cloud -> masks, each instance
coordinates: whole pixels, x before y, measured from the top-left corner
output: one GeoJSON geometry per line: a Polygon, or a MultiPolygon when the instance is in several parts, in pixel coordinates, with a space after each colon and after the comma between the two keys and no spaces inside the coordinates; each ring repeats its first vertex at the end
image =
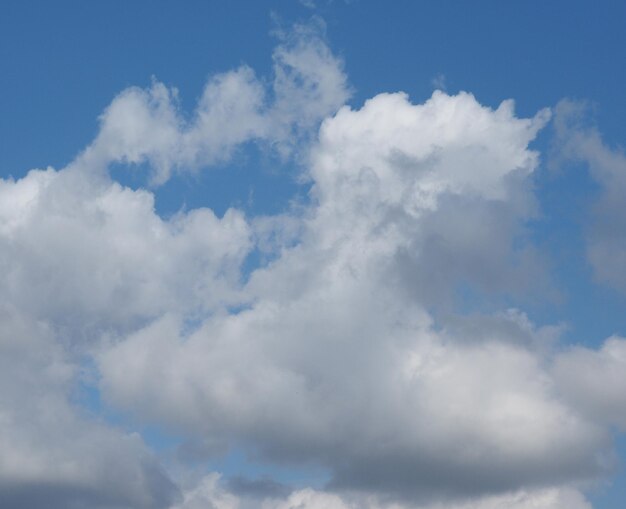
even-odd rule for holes
{"type": "Polygon", "coordinates": [[[602,423],[619,427],[622,431],[626,430],[626,339],[615,336],[606,340],[599,350],[594,350],[582,347],[573,347],[558,358],[555,367],[555,375],[563,393],[569,398],[576,407],[585,411],[590,419],[596,420],[602,423]]]}
{"type": "Polygon", "coordinates": [[[553,488],[530,491],[524,490],[504,495],[488,496],[470,501],[455,501],[451,500],[441,503],[423,504],[402,503],[380,500],[375,497],[356,494],[339,495],[334,493],[307,488],[296,490],[284,497],[267,497],[260,503],[248,507],[246,500],[228,493],[220,483],[220,477],[210,473],[200,484],[202,488],[194,490],[186,498],[188,505],[177,506],[176,509],[216,508],[221,509],[259,507],[263,509],[467,509],[591,509],[591,506],[581,493],[571,488],[553,488]]]}
{"type": "Polygon", "coordinates": [[[100,179],[76,170],[55,171],[50,169],[45,171],[34,170],[19,181],[3,181],[0,185],[0,200],[8,205],[0,211],[0,251],[5,277],[0,284],[4,297],[34,318],[65,328],[71,342],[81,336],[99,334],[103,330],[124,330],[169,311],[188,313],[201,312],[232,299],[239,279],[239,267],[251,247],[251,232],[241,212],[232,209],[219,219],[210,209],[198,209],[163,220],[154,212],[154,195],[143,190],[133,191],[107,179],[100,179]]]}
{"type": "Polygon", "coordinates": [[[320,121],[335,112],[347,99],[350,93],[340,60],[331,53],[324,41],[324,24],[316,18],[308,25],[297,25],[290,31],[277,32],[280,42],[273,54],[273,81],[269,90],[248,66],[213,76],[207,83],[191,119],[185,118],[178,105],[176,91],[155,80],[149,89],[132,87],[120,93],[100,117],[100,133],[74,164],[99,172],[112,163],[138,164],[148,162],[151,169],[153,184],[164,184],[173,171],[191,171],[228,160],[237,147],[247,142],[258,142],[270,147],[283,157],[289,157],[304,141],[313,136],[320,121]]]}
{"type": "Polygon", "coordinates": [[[299,3],[303,6],[309,9],[314,9],[316,6],[315,2],[312,0],[299,0],[299,3]]]}
{"type": "Polygon", "coordinates": [[[170,314],[99,353],[102,387],[110,403],[148,421],[160,422],[213,442],[245,443],[268,461],[316,463],[331,470],[331,489],[367,491],[424,503],[434,497],[469,497],[593,478],[607,471],[610,461],[608,431],[563,402],[546,364],[547,332],[535,328],[519,314],[500,315],[498,328],[488,320],[437,328],[428,310],[432,302],[413,274],[444,274],[432,285],[452,291],[461,278],[478,287],[510,290],[520,266],[508,264],[515,255],[516,226],[535,212],[529,181],[538,158],[527,146],[549,116],[541,111],[534,119],[515,118],[510,101],[493,110],[480,106],[470,94],[449,96],[437,91],[424,105],[412,105],[404,94],[383,94],[367,102],[359,111],[344,108],[322,124],[318,145],[311,150],[311,205],[301,216],[298,240],[279,249],[280,257],[253,272],[243,291],[249,306],[235,314],[213,315],[191,334],[181,334],[181,319],[170,314]],[[429,255],[433,236],[438,234],[437,256],[429,255]],[[445,210],[447,220],[433,220],[445,210]]]}
{"type": "Polygon", "coordinates": [[[321,119],[333,112],[348,96],[341,64],[323,44],[322,26],[296,28],[296,33],[285,33],[274,55],[275,83],[269,92],[246,66],[214,77],[208,83],[192,119],[186,120],[177,106],[176,92],[155,81],[149,89],[130,88],[119,94],[101,116],[100,133],[78,158],[62,170],[33,170],[20,180],[0,180],[0,265],[2,269],[1,352],[0,425],[3,455],[0,459],[0,486],[2,507],[169,507],[177,498],[178,488],[139,437],[97,419],[73,400],[83,384],[93,385],[97,372],[83,380],[83,371],[90,368],[93,351],[114,344],[127,334],[166,314],[182,315],[192,328],[199,316],[223,312],[232,303],[240,304],[241,264],[250,251],[255,233],[240,211],[230,209],[220,219],[209,209],[196,209],[164,220],[155,213],[153,193],[128,189],[111,180],[105,170],[112,163],[149,164],[154,182],[164,183],[173,169],[187,171],[228,158],[237,145],[253,139],[278,146],[284,156],[297,149],[292,140],[307,138],[321,119]],[[304,85],[296,90],[293,80],[304,85]]]}
{"type": "Polygon", "coordinates": [[[75,407],[69,397],[77,375],[75,366],[63,351],[52,327],[32,319],[4,303],[0,311],[0,451],[0,505],[6,509],[86,507],[113,509],[146,508],[166,508],[178,498],[178,490],[138,435],[110,428],[75,407]]]}
{"type": "Polygon", "coordinates": [[[594,199],[591,217],[586,226],[587,255],[597,280],[622,292],[626,291],[626,216],[623,212],[623,204],[626,197],[626,157],[620,148],[611,148],[604,143],[598,129],[589,124],[587,107],[583,103],[563,99],[555,108],[555,162],[560,163],[569,161],[582,162],[587,166],[591,177],[600,186],[599,195],[594,199]]]}
{"type": "MultiPolygon", "coordinates": [[[[149,89],[129,88],[117,96],[101,116],[99,134],[71,165],[61,170],[33,170],[21,179],[0,181],[0,289],[5,300],[0,315],[0,442],[0,502],[7,506],[174,507],[178,509],[291,508],[554,509],[591,507],[578,489],[612,469],[611,425],[624,426],[622,382],[624,340],[612,337],[600,350],[556,348],[560,325],[537,326],[519,309],[500,306],[504,297],[513,301],[536,288],[550,288],[544,260],[529,237],[526,224],[539,213],[532,184],[540,156],[528,146],[551,116],[547,109],[530,118],[517,118],[511,100],[492,110],[468,94],[448,95],[438,90],[424,104],[413,104],[404,93],[380,94],[356,109],[344,105],[350,93],[341,63],[325,45],[322,26],[316,22],[279,35],[270,88],[246,66],[210,78],[190,119],[179,110],[175,91],[155,81],[149,89]],[[240,146],[258,142],[284,157],[297,157],[311,186],[307,201],[278,216],[248,218],[235,208],[218,217],[208,207],[181,212],[166,220],[155,213],[153,193],[121,186],[105,171],[112,163],[147,164],[153,183],[164,184],[173,172],[195,171],[228,159],[240,146]],[[96,419],[72,399],[82,384],[97,384],[106,405],[138,424],[155,424],[204,447],[198,456],[215,454],[235,445],[260,462],[323,468],[331,478],[324,489],[286,487],[268,478],[222,480],[217,472],[195,481],[167,472],[138,436],[96,419]],[[480,308],[472,314],[460,312],[465,291],[480,308]],[[246,258],[258,251],[267,256],[258,266],[244,269],[246,258]],[[591,377],[574,378],[581,369],[591,377]],[[80,378],[85,369],[94,379],[80,378]]],[[[622,156],[608,150],[591,134],[564,126],[559,110],[556,127],[566,134],[563,153],[588,158],[606,190],[599,203],[598,225],[617,214],[622,156]]],[[[609,240],[596,232],[590,236],[590,259],[596,260],[609,240]]],[[[620,266],[594,261],[601,278],[620,266]]]]}
{"type": "Polygon", "coordinates": [[[397,283],[430,304],[439,303],[459,282],[468,282],[483,291],[517,293],[530,281],[536,282],[548,279],[542,273],[540,257],[524,239],[523,222],[536,215],[536,205],[529,184],[529,176],[536,166],[538,154],[526,148],[528,143],[549,118],[549,111],[543,110],[532,120],[514,118],[512,101],[505,101],[495,112],[480,106],[469,93],[451,97],[437,90],[425,105],[411,105],[404,94],[382,94],[368,101],[360,111],[341,110],[336,117],[322,126],[320,146],[314,154],[314,194],[320,201],[320,214],[326,214],[330,232],[343,220],[361,222],[365,231],[397,231],[400,238],[389,244],[397,263],[393,266],[397,283]]]}
{"type": "Polygon", "coordinates": [[[431,84],[433,88],[433,89],[440,90],[445,92],[447,87],[446,86],[446,76],[442,73],[438,73],[438,74],[434,76],[431,80],[431,84]]]}

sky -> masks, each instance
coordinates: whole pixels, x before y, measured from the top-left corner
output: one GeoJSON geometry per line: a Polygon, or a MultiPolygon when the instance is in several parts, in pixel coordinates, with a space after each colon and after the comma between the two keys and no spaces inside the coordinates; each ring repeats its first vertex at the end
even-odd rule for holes
{"type": "Polygon", "coordinates": [[[626,188],[624,61],[626,5],[622,2],[286,0],[4,1],[0,12],[0,506],[9,509],[619,509],[626,496],[626,188]]]}

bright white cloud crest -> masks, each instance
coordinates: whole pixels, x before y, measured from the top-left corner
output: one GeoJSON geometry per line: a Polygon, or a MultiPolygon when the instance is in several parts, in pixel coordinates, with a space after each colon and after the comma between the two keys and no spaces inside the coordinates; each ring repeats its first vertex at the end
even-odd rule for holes
{"type": "Polygon", "coordinates": [[[538,164],[538,154],[527,147],[551,116],[546,109],[529,120],[516,117],[510,100],[494,110],[480,105],[472,95],[435,93],[425,104],[415,105],[402,93],[377,95],[356,110],[344,105],[349,93],[341,65],[314,30],[299,27],[274,51],[274,81],[269,91],[247,66],[210,79],[190,121],[178,111],[175,92],[156,82],[147,90],[133,88],[120,93],[102,115],[100,132],[92,144],[65,170],[34,170],[20,180],[0,182],[0,259],[6,276],[0,284],[3,293],[0,385],[0,482],[8,507],[41,502],[28,499],[29,487],[44,483],[60,507],[82,502],[94,507],[236,508],[251,504],[268,509],[367,507],[445,509],[581,509],[590,507],[575,484],[595,479],[612,468],[609,424],[624,425],[624,339],[611,338],[600,351],[576,349],[562,354],[553,347],[559,327],[536,327],[516,309],[483,316],[437,314],[441,302],[451,302],[460,285],[468,285],[487,298],[501,293],[518,294],[545,279],[543,261],[525,235],[524,224],[538,213],[530,179],[538,164]],[[149,163],[154,183],[164,184],[174,171],[196,170],[226,159],[244,142],[267,144],[284,158],[297,154],[312,185],[308,204],[278,217],[250,218],[232,208],[219,219],[210,209],[196,209],[164,219],[155,214],[153,193],[121,187],[103,171],[112,163],[149,163]],[[327,490],[301,489],[283,497],[252,501],[228,491],[215,473],[182,494],[140,439],[91,418],[71,400],[86,360],[93,363],[106,404],[140,422],[159,425],[207,446],[208,455],[237,444],[267,462],[319,465],[329,471],[327,490]],[[272,260],[244,275],[243,263],[272,236],[272,260]],[[579,371],[590,373],[590,380],[576,378],[579,371]]]}

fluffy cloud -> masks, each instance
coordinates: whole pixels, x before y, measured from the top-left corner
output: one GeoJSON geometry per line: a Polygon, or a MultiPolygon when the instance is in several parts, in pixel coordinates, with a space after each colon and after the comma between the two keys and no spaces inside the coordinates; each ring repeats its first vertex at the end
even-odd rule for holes
{"type": "MultiPolygon", "coordinates": [[[[525,224],[538,213],[531,182],[539,157],[528,145],[551,116],[546,109],[530,119],[517,118],[510,100],[493,109],[480,105],[472,95],[437,92],[423,104],[412,104],[404,93],[380,94],[356,110],[344,105],[349,93],[339,60],[327,49],[318,27],[296,27],[274,51],[274,78],[268,90],[247,66],[211,78],[190,120],[179,111],[175,92],[156,82],[147,90],[132,88],[120,93],[102,115],[99,136],[65,170],[34,170],[21,179],[0,181],[0,288],[6,301],[0,316],[0,445],[0,500],[6,507],[175,507],[179,509],[289,508],[552,509],[590,507],[575,485],[604,475],[612,466],[610,424],[623,425],[623,339],[612,338],[601,350],[555,350],[559,326],[537,327],[518,309],[470,315],[457,312],[465,291],[496,306],[502,294],[514,299],[547,281],[543,261],[528,238],[525,224]],[[307,203],[280,216],[249,218],[233,208],[220,217],[204,207],[163,219],[154,212],[154,195],[146,190],[130,190],[111,180],[106,170],[112,163],[148,164],[154,183],[165,183],[173,171],[195,170],[227,159],[241,145],[251,141],[267,144],[285,158],[296,153],[312,186],[307,203]],[[72,399],[81,384],[81,368],[92,364],[106,404],[142,423],[154,423],[207,446],[207,455],[235,444],[260,461],[323,467],[331,478],[323,491],[304,487],[289,494],[280,483],[229,479],[212,474],[179,489],[139,438],[87,415],[72,399]],[[246,258],[257,250],[270,255],[256,268],[243,270],[246,258]],[[581,369],[591,377],[573,379],[581,369]]],[[[614,178],[607,162],[597,178],[614,178]]],[[[615,211],[609,190],[602,210],[615,211]]]]}
{"type": "Polygon", "coordinates": [[[94,178],[75,169],[58,172],[50,169],[46,171],[32,171],[20,181],[3,181],[0,185],[0,201],[7,205],[0,210],[0,264],[5,275],[0,285],[4,297],[36,319],[46,320],[70,334],[93,334],[104,329],[122,330],[168,311],[203,311],[230,300],[239,278],[239,265],[250,249],[250,230],[241,212],[230,210],[219,220],[210,209],[197,209],[164,221],[154,211],[154,196],[146,191],[133,191],[107,179],[94,178]]]}
{"type": "Polygon", "coordinates": [[[0,451],[0,505],[9,509],[23,507],[48,508],[87,507],[116,509],[168,507],[178,496],[178,490],[137,434],[130,434],[115,430],[91,418],[72,404],[69,397],[73,391],[73,382],[77,376],[76,369],[61,347],[52,327],[22,314],[10,306],[3,305],[0,311],[0,451]]]}
{"type": "MultiPolygon", "coordinates": [[[[536,205],[529,186],[529,176],[537,165],[538,154],[528,149],[528,144],[549,118],[549,111],[543,110],[533,119],[519,119],[514,116],[512,101],[505,101],[495,112],[483,107],[469,94],[462,93],[454,97],[437,91],[424,105],[412,105],[404,94],[382,94],[370,100],[358,112],[345,108],[322,126],[319,146],[313,155],[314,196],[320,201],[319,211],[320,235],[360,235],[359,230],[388,247],[387,256],[393,256],[391,279],[423,302],[433,305],[441,302],[455,285],[467,283],[487,292],[524,292],[530,280],[539,288],[543,279],[540,258],[524,238],[523,223],[536,214],[536,205]],[[385,238],[387,232],[395,234],[394,240],[385,238]]],[[[330,236],[321,242],[335,242],[330,236]]]]}
{"type": "Polygon", "coordinates": [[[132,88],[121,93],[102,114],[100,134],[75,161],[63,170],[33,170],[20,180],[0,180],[0,265],[4,276],[0,282],[3,302],[0,319],[0,423],[2,454],[0,461],[0,500],[3,507],[97,507],[116,508],[170,507],[179,491],[137,434],[128,434],[97,419],[80,405],[81,384],[93,384],[93,372],[83,381],[83,370],[91,364],[91,352],[168,313],[184,316],[189,325],[206,314],[221,313],[231,304],[241,304],[241,264],[252,248],[255,233],[240,211],[230,209],[220,219],[209,209],[197,209],[162,220],[154,211],[154,196],[149,191],[127,189],[110,179],[105,169],[112,163],[149,163],[155,182],[165,182],[171,171],[193,169],[227,158],[236,145],[255,139],[277,146],[284,156],[296,149],[297,140],[306,140],[319,121],[343,103],[348,94],[340,63],[323,43],[319,27],[298,27],[293,34],[284,34],[274,56],[275,81],[270,95],[249,68],[244,67],[209,80],[192,121],[185,121],[176,104],[176,92],[157,82],[148,90],[132,88]]]}
{"type": "Polygon", "coordinates": [[[438,281],[452,292],[458,279],[488,287],[476,264],[496,271],[498,281],[520,269],[507,261],[514,256],[515,225],[533,214],[534,205],[527,181],[537,164],[537,155],[526,147],[548,116],[543,111],[533,119],[516,119],[509,101],[494,111],[479,105],[471,95],[448,96],[437,91],[425,105],[412,105],[403,94],[377,96],[357,111],[345,108],[323,124],[318,145],[313,149],[310,176],[313,181],[310,208],[303,212],[297,241],[282,248],[276,261],[254,271],[243,291],[248,306],[234,314],[215,314],[194,331],[181,334],[181,319],[171,313],[105,350],[98,356],[103,389],[112,405],[213,442],[249,444],[260,457],[274,461],[315,462],[331,469],[333,489],[371,490],[406,499],[427,499],[433,496],[470,496],[591,478],[604,472],[610,461],[608,432],[563,403],[545,362],[549,331],[534,329],[522,315],[513,312],[490,321],[436,325],[427,309],[431,301],[407,274],[453,271],[438,281]],[[432,219],[443,210],[461,224],[450,221],[437,233],[432,219]],[[429,237],[439,234],[438,257],[430,254],[429,237]],[[492,231],[486,225],[506,225],[492,231]]]}
{"type": "Polygon", "coordinates": [[[323,40],[323,22],[296,27],[291,31],[280,34],[281,43],[273,53],[274,75],[271,90],[267,90],[262,81],[246,66],[212,77],[207,84],[190,121],[183,116],[177,105],[177,91],[155,81],[149,89],[129,88],[118,95],[102,115],[99,135],[75,163],[95,171],[115,162],[139,164],[147,161],[153,171],[152,179],[155,184],[163,184],[173,171],[190,171],[226,160],[239,145],[249,141],[262,142],[277,150],[283,157],[291,154],[314,134],[319,122],[344,104],[349,94],[341,63],[330,51],[323,40]]]}

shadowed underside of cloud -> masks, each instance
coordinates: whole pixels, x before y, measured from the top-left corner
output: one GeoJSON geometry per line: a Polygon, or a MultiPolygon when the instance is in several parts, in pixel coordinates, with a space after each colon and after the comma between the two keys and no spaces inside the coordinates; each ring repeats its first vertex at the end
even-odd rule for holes
{"type": "Polygon", "coordinates": [[[5,302],[0,319],[0,504],[4,507],[90,507],[263,508],[588,509],[578,487],[612,470],[611,425],[624,426],[625,340],[611,337],[600,350],[557,348],[559,325],[538,327],[519,309],[474,316],[454,315],[454,299],[462,287],[495,304],[502,295],[514,298],[550,285],[544,258],[527,236],[526,224],[539,213],[531,184],[539,155],[527,147],[551,116],[546,109],[530,119],[517,118],[510,100],[491,110],[466,92],[451,96],[437,91],[424,104],[414,104],[402,93],[376,95],[357,110],[343,105],[350,94],[340,61],[327,49],[318,28],[298,27],[274,51],[274,77],[269,91],[247,67],[211,78],[190,121],[177,108],[174,92],[161,84],[123,91],[102,114],[99,136],[67,169],[33,170],[22,179],[0,181],[0,264],[6,276],[0,283],[5,302]],[[172,172],[195,171],[230,157],[240,144],[252,141],[305,163],[305,176],[312,184],[308,202],[280,216],[249,218],[233,208],[219,218],[209,209],[196,209],[164,219],[156,215],[151,191],[124,188],[105,173],[110,163],[149,163],[155,184],[165,184],[172,172]],[[196,442],[240,446],[267,463],[322,466],[331,475],[326,490],[293,489],[269,478],[223,480],[213,472],[194,483],[171,479],[139,437],[88,416],[71,398],[89,374],[110,407],[141,423],[156,424],[196,442]],[[272,260],[246,272],[243,268],[247,256],[261,250],[272,260]],[[588,379],[573,376],[580,371],[595,374],[588,379]]]}

